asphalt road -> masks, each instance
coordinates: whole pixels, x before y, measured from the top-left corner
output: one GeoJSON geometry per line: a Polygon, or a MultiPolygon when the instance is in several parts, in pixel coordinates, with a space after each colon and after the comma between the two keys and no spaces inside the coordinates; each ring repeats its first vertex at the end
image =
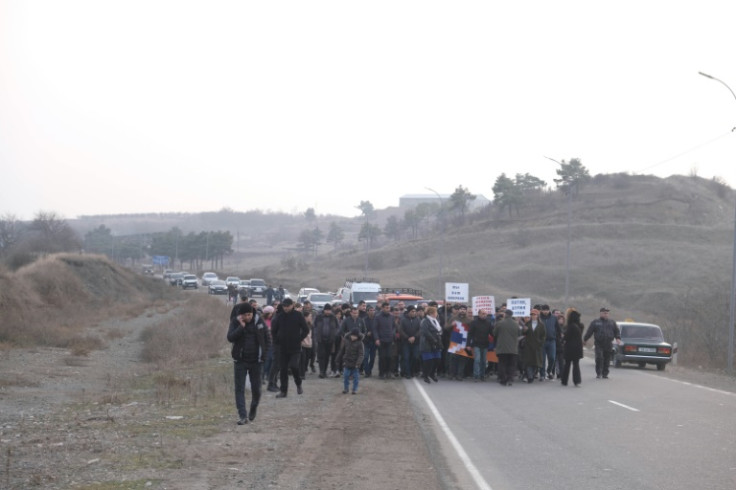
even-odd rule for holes
{"type": "Polygon", "coordinates": [[[408,385],[412,400],[433,424],[448,460],[457,461],[456,472],[467,474],[468,488],[543,490],[582,488],[587,490],[606,489],[736,489],[736,394],[680,382],[657,373],[652,365],[644,370],[633,367],[611,368],[611,379],[595,379],[594,364],[590,358],[581,362],[583,381],[581,387],[562,387],[558,380],[527,384],[516,382],[512,387],[502,387],[494,381],[485,383],[441,381],[430,385],[416,379],[408,385]],[[429,402],[435,406],[446,426],[432,413],[429,402]],[[463,452],[468,455],[468,463],[463,464],[463,452]]]}

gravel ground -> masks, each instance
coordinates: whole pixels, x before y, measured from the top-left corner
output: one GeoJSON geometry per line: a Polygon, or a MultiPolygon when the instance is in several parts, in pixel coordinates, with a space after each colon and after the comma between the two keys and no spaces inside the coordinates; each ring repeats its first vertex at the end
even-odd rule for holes
{"type": "Polygon", "coordinates": [[[237,427],[232,391],[232,367],[225,344],[221,357],[172,374],[140,362],[140,331],[173,313],[166,313],[150,312],[131,320],[111,320],[93,328],[100,334],[116,332],[105,350],[91,352],[87,357],[73,357],[64,349],[5,350],[0,352],[0,445],[0,488],[80,488],[84,489],[153,488],[190,489],[249,488],[350,489],[413,489],[462,488],[447,468],[432,429],[434,423],[411,406],[402,381],[361,380],[360,394],[343,396],[341,379],[320,379],[310,373],[304,383],[305,394],[298,396],[293,386],[287,399],[277,399],[265,389],[256,421],[237,427]]]}

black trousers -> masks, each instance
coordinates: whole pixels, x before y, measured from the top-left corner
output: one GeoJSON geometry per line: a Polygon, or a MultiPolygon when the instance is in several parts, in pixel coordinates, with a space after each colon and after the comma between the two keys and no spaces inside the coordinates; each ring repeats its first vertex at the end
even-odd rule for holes
{"type": "Polygon", "coordinates": [[[579,359],[575,359],[571,360],[566,359],[565,362],[562,374],[562,384],[567,386],[569,377],[571,364],[572,366],[573,384],[577,385],[581,383],[581,374],[579,364],[579,359]]]}
{"type": "Polygon", "coordinates": [[[330,355],[333,350],[333,343],[326,341],[320,341],[317,345],[318,354],[317,352],[319,369],[321,374],[325,375],[330,363],[330,355]]]}
{"type": "Polygon", "coordinates": [[[258,406],[261,395],[261,364],[257,362],[250,363],[242,361],[234,361],[234,387],[236,407],[239,415],[242,419],[247,416],[245,397],[245,391],[246,375],[250,380],[251,392],[252,396],[251,409],[255,408],[258,406]]]}
{"type": "Polygon", "coordinates": [[[498,382],[504,385],[513,381],[516,374],[516,367],[517,359],[515,354],[497,354],[498,360],[498,382]]]}
{"type": "Polygon", "coordinates": [[[299,367],[301,356],[301,352],[290,352],[281,350],[280,355],[280,391],[285,394],[288,392],[289,374],[293,375],[295,383],[297,387],[301,386],[302,381],[301,379],[299,367]]]}
{"type": "Polygon", "coordinates": [[[387,376],[391,374],[391,354],[392,346],[393,342],[385,342],[381,341],[380,345],[378,346],[379,364],[379,376],[387,376]]]}

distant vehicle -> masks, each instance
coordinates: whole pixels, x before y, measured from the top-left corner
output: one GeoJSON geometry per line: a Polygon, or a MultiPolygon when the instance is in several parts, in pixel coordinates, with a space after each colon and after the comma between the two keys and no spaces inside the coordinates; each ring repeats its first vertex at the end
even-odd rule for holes
{"type": "Polygon", "coordinates": [[[217,279],[209,283],[208,288],[208,294],[220,295],[218,294],[227,295],[228,293],[228,289],[225,281],[217,279]]]}
{"type": "Polygon", "coordinates": [[[170,276],[174,271],[170,269],[166,269],[163,273],[163,278],[164,280],[168,280],[170,276]]]}
{"type": "Polygon", "coordinates": [[[318,289],[314,288],[301,288],[298,293],[296,301],[302,303],[306,300],[309,295],[310,294],[315,293],[319,293],[320,291],[318,289]]]}
{"type": "Polygon", "coordinates": [[[207,286],[213,281],[219,280],[219,279],[216,273],[212,272],[205,272],[202,276],[201,282],[203,286],[207,286]]]}
{"type": "Polygon", "coordinates": [[[247,296],[251,296],[250,291],[250,280],[240,280],[238,287],[239,294],[244,294],[247,296]]]}
{"type": "Polygon", "coordinates": [[[190,289],[188,288],[198,289],[198,280],[195,274],[185,274],[182,279],[181,286],[182,289],[190,289]]]}
{"type": "Polygon", "coordinates": [[[142,272],[145,275],[153,275],[154,273],[154,268],[153,264],[144,264],[141,266],[142,272]]]}
{"type": "Polygon", "coordinates": [[[661,371],[665,370],[666,366],[672,359],[672,346],[665,341],[660,327],[654,324],[625,322],[618,322],[621,334],[621,345],[613,345],[614,352],[612,358],[615,367],[621,367],[622,363],[636,363],[640,368],[644,368],[647,364],[654,364],[661,371]]]}
{"type": "Polygon", "coordinates": [[[365,301],[368,306],[376,306],[378,297],[382,290],[381,286],[376,279],[370,279],[365,278],[361,279],[347,279],[343,287],[339,289],[336,297],[343,302],[347,302],[356,307],[360,301],[365,301]]]}
{"type": "Polygon", "coordinates": [[[378,298],[378,302],[381,303],[387,300],[391,306],[395,306],[400,302],[404,302],[405,307],[410,305],[417,306],[422,303],[427,301],[422,295],[422,290],[411,288],[384,288],[378,298]]]}
{"type": "Polygon", "coordinates": [[[238,287],[240,282],[240,278],[235,276],[228,276],[225,281],[228,286],[233,285],[237,287],[238,287]]]}
{"type": "Polygon", "coordinates": [[[254,296],[258,295],[264,297],[266,296],[266,292],[267,286],[264,280],[259,278],[250,278],[250,296],[254,296]]]}
{"type": "Polygon", "coordinates": [[[173,286],[180,286],[182,281],[185,274],[184,272],[174,272],[169,275],[169,284],[173,286]]]}
{"type": "Polygon", "coordinates": [[[307,300],[312,304],[313,310],[319,312],[323,309],[325,305],[332,302],[333,298],[332,294],[326,293],[321,293],[312,293],[307,296],[307,300]]]}

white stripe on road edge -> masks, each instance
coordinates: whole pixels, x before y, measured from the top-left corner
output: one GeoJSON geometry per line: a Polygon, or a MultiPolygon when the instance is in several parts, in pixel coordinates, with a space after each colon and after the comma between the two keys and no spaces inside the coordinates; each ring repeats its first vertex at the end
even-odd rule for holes
{"type": "Polygon", "coordinates": [[[660,379],[664,379],[670,381],[681,384],[720,394],[732,396],[736,396],[736,393],[709,387],[702,385],[685,381],[670,378],[663,376],[659,376],[651,374],[649,375],[654,376],[660,379]]]}
{"type": "Polygon", "coordinates": [[[613,404],[627,409],[635,412],[639,412],[639,410],[637,409],[618,402],[612,400],[608,400],[609,402],[613,404]]]}
{"type": "Polygon", "coordinates": [[[479,489],[486,490],[492,490],[491,488],[471,461],[469,457],[442,417],[438,410],[429,397],[417,378],[414,378],[414,383],[427,404],[430,410],[436,419],[438,424],[445,434],[456,451],[462,462],[472,477],[479,489]]]}

